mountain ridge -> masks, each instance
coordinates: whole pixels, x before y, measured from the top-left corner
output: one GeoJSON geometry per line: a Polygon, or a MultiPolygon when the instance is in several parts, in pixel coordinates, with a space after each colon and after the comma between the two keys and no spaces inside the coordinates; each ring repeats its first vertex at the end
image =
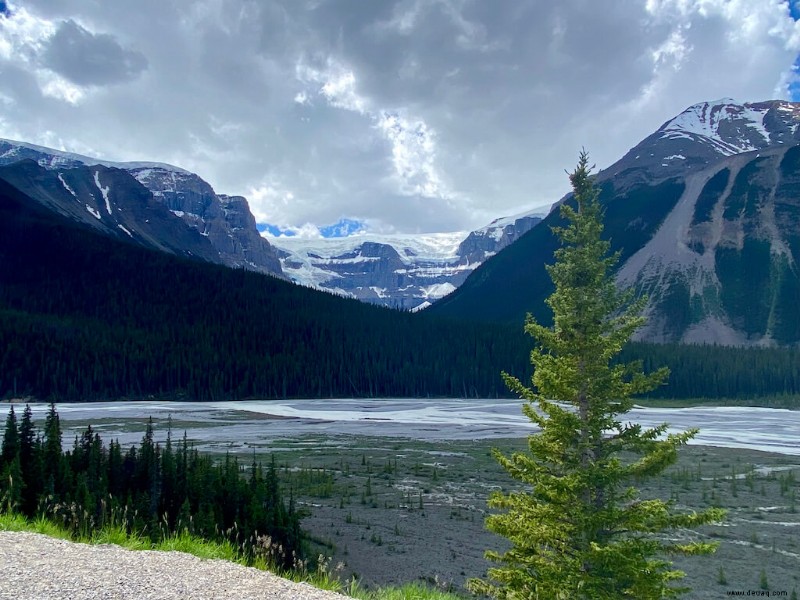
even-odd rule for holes
{"type": "MultiPolygon", "coordinates": [[[[158,203],[162,204],[189,227],[208,239],[215,252],[213,256],[203,252],[203,258],[234,268],[243,268],[277,276],[283,276],[276,251],[260,235],[245,199],[219,194],[201,177],[184,169],[163,163],[143,162],[112,162],[60,151],[24,142],[0,139],[0,165],[12,170],[12,165],[26,159],[33,161],[46,170],[56,173],[63,179],[66,173],[74,169],[100,167],[126,172],[147,190],[158,203]]],[[[126,181],[123,185],[124,193],[116,194],[120,206],[127,205],[128,210],[136,210],[126,199],[125,193],[131,194],[131,202],[143,202],[140,190],[126,181]]],[[[155,247],[172,246],[171,240],[160,240],[155,247]]],[[[194,241],[186,251],[195,254],[198,243],[194,241]]],[[[88,195],[83,201],[88,205],[93,204],[88,195]]],[[[96,210],[102,215],[103,202],[96,210]]],[[[34,196],[43,190],[35,188],[34,196]]],[[[17,185],[24,184],[17,178],[17,185]]]]}

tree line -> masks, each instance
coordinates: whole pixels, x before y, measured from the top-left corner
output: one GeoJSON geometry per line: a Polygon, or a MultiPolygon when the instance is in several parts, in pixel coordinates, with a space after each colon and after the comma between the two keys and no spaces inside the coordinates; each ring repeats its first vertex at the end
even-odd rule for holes
{"type": "Polygon", "coordinates": [[[34,426],[30,406],[18,418],[12,404],[6,418],[0,455],[0,510],[16,511],[28,517],[45,516],[65,525],[74,533],[89,533],[108,524],[145,536],[154,542],[185,531],[205,539],[230,542],[246,556],[262,555],[282,568],[290,568],[302,559],[300,516],[291,497],[288,503],[284,500],[274,459],[265,467],[254,458],[248,469],[235,457],[227,456],[217,463],[209,456],[200,454],[188,441],[185,434],[179,442],[173,442],[170,426],[164,446],[155,442],[152,418],[148,423],[140,445],[124,450],[116,440],[106,444],[90,425],[76,438],[70,450],[62,451],[62,432],[57,410],[51,404],[42,432],[34,426]]]}

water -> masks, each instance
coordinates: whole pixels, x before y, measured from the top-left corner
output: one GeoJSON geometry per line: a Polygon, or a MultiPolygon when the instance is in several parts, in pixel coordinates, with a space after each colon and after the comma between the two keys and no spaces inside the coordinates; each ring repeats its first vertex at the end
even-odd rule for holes
{"type": "MultiPolygon", "coordinates": [[[[253,448],[266,447],[280,440],[295,440],[310,436],[316,439],[341,435],[352,435],[430,440],[460,440],[523,437],[536,430],[521,412],[521,400],[407,399],[340,399],[336,400],[308,399],[283,401],[211,402],[158,402],[66,403],[57,405],[67,448],[76,432],[82,431],[88,423],[106,440],[117,439],[125,446],[139,442],[148,417],[153,417],[158,439],[164,440],[167,418],[173,419],[173,438],[181,438],[184,431],[199,450],[229,450],[233,452],[250,452],[253,448]]],[[[623,421],[637,422],[647,427],[669,422],[671,433],[698,427],[700,432],[692,443],[720,447],[745,448],[800,456],[800,412],[780,409],[737,407],[697,407],[693,408],[636,408],[623,421]]],[[[46,404],[31,405],[35,420],[42,422],[48,409],[46,404]]],[[[16,404],[15,409],[19,418],[24,407],[16,404]]],[[[7,410],[0,409],[3,419],[7,410]]]]}

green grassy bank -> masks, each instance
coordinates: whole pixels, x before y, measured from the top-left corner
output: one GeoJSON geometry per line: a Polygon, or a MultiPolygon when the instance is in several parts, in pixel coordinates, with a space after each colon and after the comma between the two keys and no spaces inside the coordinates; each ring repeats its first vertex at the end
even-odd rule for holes
{"type": "Polygon", "coordinates": [[[298,570],[288,571],[276,569],[262,558],[246,560],[233,544],[213,542],[185,533],[174,534],[156,543],[139,535],[126,533],[123,527],[110,524],[89,533],[75,535],[57,523],[43,517],[32,520],[13,512],[0,512],[0,531],[19,531],[43,534],[51,537],[89,544],[114,544],[132,550],[151,550],[184,552],[201,558],[225,560],[264,570],[269,570],[295,582],[305,582],[321,589],[337,592],[361,600],[462,600],[461,596],[435,589],[429,586],[415,582],[396,587],[382,587],[372,590],[362,588],[356,580],[342,582],[330,568],[329,560],[321,559],[316,570],[310,571],[302,567],[298,570]]]}

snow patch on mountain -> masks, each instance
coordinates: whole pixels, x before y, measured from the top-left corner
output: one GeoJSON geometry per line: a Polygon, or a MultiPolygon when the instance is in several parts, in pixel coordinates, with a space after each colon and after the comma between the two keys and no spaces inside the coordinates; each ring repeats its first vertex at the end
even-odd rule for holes
{"type": "Polygon", "coordinates": [[[59,181],[60,181],[66,190],[78,201],[78,197],[74,190],[67,184],[63,177],[61,173],[59,173],[58,176],[59,181]]]}
{"type": "Polygon", "coordinates": [[[99,179],[99,171],[95,170],[94,173],[94,181],[97,187],[100,191],[106,207],[108,214],[112,216],[112,210],[109,199],[109,194],[110,188],[102,186],[99,179]]]}
{"type": "Polygon", "coordinates": [[[723,99],[718,101],[695,104],[667,123],[660,130],[662,139],[694,139],[698,137],[714,146],[719,153],[727,156],[759,149],[770,143],[770,135],[764,124],[764,119],[771,107],[769,104],[737,104],[733,99],[723,99]],[[721,133],[721,127],[736,121],[742,122],[743,126],[759,135],[755,140],[745,132],[735,137],[721,133]]]}
{"type": "Polygon", "coordinates": [[[468,232],[452,232],[416,235],[408,234],[384,234],[364,233],[341,238],[320,238],[274,237],[261,233],[272,245],[291,254],[293,258],[307,257],[323,265],[327,261],[342,261],[346,255],[353,262],[369,260],[376,258],[352,255],[365,243],[388,245],[395,249],[401,261],[408,266],[422,261],[445,262],[458,260],[457,249],[462,240],[467,236],[468,232]]]}
{"type": "Polygon", "coordinates": [[[494,232],[498,229],[502,230],[506,226],[515,224],[518,221],[525,218],[536,218],[543,219],[549,214],[538,209],[531,211],[526,211],[513,215],[495,219],[485,226],[473,231],[473,233],[483,233],[483,232],[495,234],[494,232]]]}
{"type": "Polygon", "coordinates": [[[515,216],[501,218],[476,231],[423,234],[380,234],[364,232],[342,238],[274,237],[268,234],[274,229],[268,226],[262,234],[280,251],[282,271],[295,282],[391,307],[420,310],[455,290],[476,267],[542,220],[539,213],[529,211],[515,216]]]}
{"type": "Polygon", "coordinates": [[[448,282],[440,284],[436,284],[421,288],[421,290],[426,297],[430,299],[439,299],[454,291],[457,288],[451,283],[448,282]]]}
{"type": "Polygon", "coordinates": [[[86,210],[96,218],[96,219],[101,220],[101,216],[99,212],[88,204],[86,204],[86,210]]]}

